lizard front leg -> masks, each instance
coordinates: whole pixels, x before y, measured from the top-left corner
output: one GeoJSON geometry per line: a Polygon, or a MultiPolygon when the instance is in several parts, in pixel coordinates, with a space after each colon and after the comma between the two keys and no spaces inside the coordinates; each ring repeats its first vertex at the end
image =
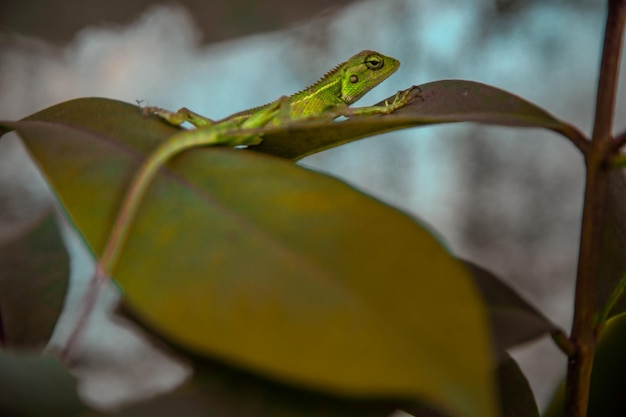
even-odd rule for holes
{"type": "Polygon", "coordinates": [[[351,108],[344,109],[342,113],[343,116],[348,117],[381,114],[389,114],[405,106],[417,97],[420,97],[421,89],[417,86],[412,86],[411,88],[398,92],[391,103],[385,100],[385,105],[381,106],[374,106],[351,108]],[[414,94],[414,90],[419,93],[414,94]]]}

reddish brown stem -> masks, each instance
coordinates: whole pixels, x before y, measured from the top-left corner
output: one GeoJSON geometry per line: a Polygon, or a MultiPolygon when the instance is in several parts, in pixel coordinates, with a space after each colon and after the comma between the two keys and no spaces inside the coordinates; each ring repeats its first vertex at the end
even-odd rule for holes
{"type": "Polygon", "coordinates": [[[612,152],[613,142],[611,135],[623,34],[626,0],[609,0],[609,6],[596,103],[596,114],[591,144],[586,157],[587,171],[580,245],[576,292],[574,319],[570,338],[575,351],[569,356],[566,392],[565,417],[585,417],[587,410],[591,374],[596,341],[594,323],[594,316],[597,287],[600,246],[609,176],[609,158],[612,152]]]}

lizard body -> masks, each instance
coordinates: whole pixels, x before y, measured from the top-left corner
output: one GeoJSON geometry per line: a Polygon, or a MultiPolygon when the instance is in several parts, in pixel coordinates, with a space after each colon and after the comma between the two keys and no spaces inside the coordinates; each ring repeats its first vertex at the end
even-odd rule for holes
{"type": "MultiPolygon", "coordinates": [[[[332,110],[353,104],[370,90],[394,73],[398,68],[400,64],[396,59],[371,51],[365,50],[336,66],[329,71],[314,84],[289,96],[287,100],[289,104],[289,117],[293,119],[315,115],[319,115],[332,110]]],[[[247,115],[272,106],[273,102],[262,106],[234,114],[228,118],[247,115]]]]}
{"type": "Polygon", "coordinates": [[[306,118],[313,118],[323,116],[333,118],[343,115],[349,116],[392,112],[406,103],[406,95],[402,98],[397,96],[394,103],[383,106],[376,106],[353,109],[347,112],[348,107],[395,72],[401,63],[397,60],[374,51],[364,50],[327,72],[322,78],[312,85],[289,96],[284,96],[273,102],[235,113],[223,119],[216,121],[206,118],[185,108],[181,108],[175,113],[156,107],[144,107],[144,114],[154,114],[175,125],[179,125],[186,121],[197,127],[220,125],[227,127],[255,128],[267,125],[283,125],[280,119],[290,121],[306,118]],[[264,123],[258,123],[258,116],[264,123]]]}
{"type": "Polygon", "coordinates": [[[172,112],[156,107],[145,107],[143,110],[145,115],[156,115],[176,126],[188,121],[197,129],[185,130],[174,135],[156,149],[144,162],[130,185],[112,229],[99,262],[97,274],[107,276],[112,272],[135,214],[146,190],[160,167],[175,155],[184,150],[199,146],[214,145],[226,145],[230,146],[253,145],[261,142],[261,137],[257,134],[238,134],[247,129],[287,125],[291,122],[304,119],[334,119],[340,116],[350,117],[377,114],[388,114],[407,104],[412,88],[398,93],[393,102],[380,106],[353,108],[348,107],[396,71],[400,64],[398,60],[367,49],[355,55],[331,70],[316,83],[290,96],[284,96],[273,102],[236,113],[226,118],[216,121],[204,117],[185,108],[172,112]]]}

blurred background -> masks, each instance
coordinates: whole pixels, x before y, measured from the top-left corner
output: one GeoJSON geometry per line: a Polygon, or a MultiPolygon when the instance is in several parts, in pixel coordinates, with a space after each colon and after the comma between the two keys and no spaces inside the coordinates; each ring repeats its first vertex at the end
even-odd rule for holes
{"type": "MultiPolygon", "coordinates": [[[[335,0],[186,0],[177,2],[100,0],[3,0],[0,4],[0,119],[18,119],[57,103],[77,97],[99,96],[133,102],[139,100],[173,110],[184,106],[214,119],[288,95],[316,81],[328,70],[362,49],[373,49],[401,60],[399,72],[367,95],[359,104],[372,104],[408,86],[443,79],[466,79],[487,83],[522,96],[588,133],[592,124],[606,3],[599,0],[395,0],[373,1],[335,0]]],[[[570,330],[583,186],[583,161],[573,145],[556,134],[533,129],[508,129],[461,124],[414,129],[370,138],[306,158],[300,164],[340,178],[427,223],[455,255],[467,258],[492,270],[557,323],[570,330]]],[[[181,382],[189,369],[146,345],[138,335],[111,322],[104,313],[117,296],[110,289],[91,325],[81,369],[80,391],[93,405],[106,407],[145,396],[181,382]]],[[[14,135],[0,139],[0,240],[9,240],[53,203],[45,184],[14,135]]],[[[513,351],[529,379],[542,408],[565,373],[565,359],[546,339],[513,351]]],[[[72,287],[65,312],[51,344],[63,345],[67,326],[91,270],[90,257],[68,229],[65,236],[72,251],[72,287]]],[[[624,93],[619,93],[616,132],[625,128],[624,93]]]]}

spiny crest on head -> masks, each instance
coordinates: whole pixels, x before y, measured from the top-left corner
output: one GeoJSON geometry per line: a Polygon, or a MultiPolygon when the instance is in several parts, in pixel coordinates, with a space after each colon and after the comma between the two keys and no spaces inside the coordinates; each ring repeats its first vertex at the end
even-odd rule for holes
{"type": "Polygon", "coordinates": [[[294,95],[296,95],[300,93],[314,89],[326,81],[331,77],[340,71],[340,69],[349,61],[345,61],[337,65],[330,70],[325,73],[319,80],[307,87],[293,94],[294,95]]]}
{"type": "Polygon", "coordinates": [[[318,81],[292,95],[296,95],[306,91],[314,90],[334,75],[338,73],[347,63],[352,61],[358,57],[363,57],[374,54],[378,54],[377,52],[369,50],[364,50],[353,56],[347,60],[337,65],[323,75],[318,81]]]}
{"type": "Polygon", "coordinates": [[[317,84],[326,79],[337,73],[341,67],[342,67],[349,61],[345,61],[337,65],[325,73],[315,84],[317,84]]]}

